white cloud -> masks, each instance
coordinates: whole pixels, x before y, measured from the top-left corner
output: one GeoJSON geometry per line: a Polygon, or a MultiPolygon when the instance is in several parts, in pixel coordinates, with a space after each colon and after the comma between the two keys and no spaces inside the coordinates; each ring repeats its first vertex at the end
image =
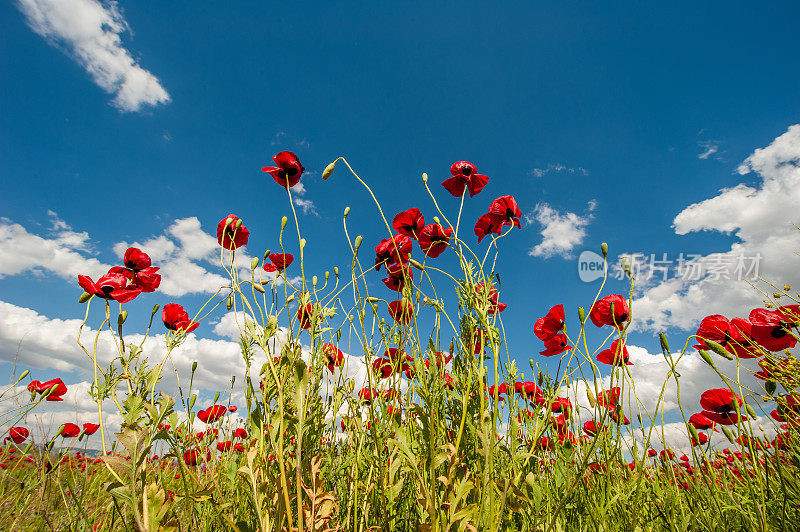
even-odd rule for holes
{"type": "Polygon", "coordinates": [[[727,251],[695,257],[699,268],[690,275],[676,275],[647,288],[636,296],[634,303],[635,327],[641,329],[661,329],[671,326],[687,329],[695,326],[704,315],[722,314],[732,317],[746,315],[751,308],[762,305],[760,294],[739,277],[756,266],[761,277],[779,285],[796,281],[797,253],[800,248],[800,231],[791,224],[798,223],[797,208],[800,200],[800,125],[794,125],[765,148],[758,149],[737,169],[740,174],[757,173],[762,179],[762,183],[752,186],[743,183],[723,190],[716,196],[688,206],[675,217],[673,226],[677,234],[684,235],[694,232],[711,231],[729,234],[736,238],[727,251]]]}
{"type": "Polygon", "coordinates": [[[19,9],[23,12],[31,29],[52,43],[63,47],[91,76],[94,82],[105,91],[115,95],[113,104],[123,111],[134,112],[146,107],[169,102],[170,96],[153,74],[139,66],[130,53],[122,44],[121,33],[130,30],[116,3],[112,1],[103,4],[96,0],[18,0],[19,9]]]}
{"type": "Polygon", "coordinates": [[[293,193],[293,202],[296,206],[301,208],[304,215],[312,214],[318,216],[318,211],[313,201],[300,197],[305,195],[306,189],[302,182],[298,182],[294,187],[290,187],[293,193]]]}
{"type": "MultiPolygon", "coordinates": [[[[569,212],[561,213],[546,203],[538,203],[533,212],[525,216],[526,223],[538,222],[542,227],[541,234],[543,238],[542,242],[530,249],[528,255],[549,258],[555,256],[559,256],[570,259],[572,250],[583,242],[586,236],[586,227],[592,219],[592,215],[582,216],[569,212]]],[[[589,205],[590,212],[596,207],[596,201],[592,200],[589,205]]]]}
{"type": "Polygon", "coordinates": [[[529,174],[540,178],[552,173],[559,173],[576,174],[586,176],[590,174],[584,167],[568,167],[562,164],[558,163],[556,164],[550,164],[543,168],[535,168],[530,171],[529,174]]]}
{"type": "Polygon", "coordinates": [[[698,146],[703,150],[697,157],[704,160],[709,158],[719,152],[720,142],[711,140],[713,141],[699,141],[698,146]]]}

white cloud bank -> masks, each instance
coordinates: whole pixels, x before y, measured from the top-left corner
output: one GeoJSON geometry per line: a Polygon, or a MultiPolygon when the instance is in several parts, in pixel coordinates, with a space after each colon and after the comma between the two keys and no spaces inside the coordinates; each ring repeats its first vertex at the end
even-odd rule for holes
{"type": "MultiPolygon", "coordinates": [[[[528,255],[546,258],[557,256],[572,258],[572,250],[583,242],[586,236],[586,228],[593,218],[591,214],[580,216],[571,212],[561,213],[546,203],[541,202],[535,207],[534,211],[525,217],[526,224],[537,223],[542,226],[541,234],[543,238],[541,242],[529,250],[528,255]]],[[[596,200],[590,200],[588,207],[589,211],[595,210],[597,204],[596,200]]]]}
{"type": "Polygon", "coordinates": [[[54,44],[63,47],[89,74],[97,85],[105,91],[115,95],[112,103],[122,111],[135,112],[145,107],[168,103],[171,97],[153,74],[139,66],[130,53],[122,44],[121,34],[129,28],[115,1],[103,3],[96,0],[17,0],[18,7],[26,17],[28,24],[32,30],[54,44]]]}

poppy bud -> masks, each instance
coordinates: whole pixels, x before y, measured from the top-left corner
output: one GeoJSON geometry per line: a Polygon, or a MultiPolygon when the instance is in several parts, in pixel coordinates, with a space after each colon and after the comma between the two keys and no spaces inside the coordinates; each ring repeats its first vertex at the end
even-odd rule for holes
{"type": "Polygon", "coordinates": [[[735,440],[731,432],[727,429],[728,428],[723,426],[721,428],[724,434],[731,444],[735,442],[735,440]]]}
{"type": "Polygon", "coordinates": [[[315,274],[312,278],[312,286],[315,287],[316,287],[317,283],[318,283],[318,279],[316,275],[315,274]]]}
{"type": "Polygon", "coordinates": [[[262,294],[265,293],[265,290],[261,284],[260,283],[258,284],[253,284],[254,289],[262,294]]]}
{"type": "Polygon", "coordinates": [[[197,394],[191,396],[189,404],[189,408],[192,409],[194,405],[197,398],[197,394]]]}
{"type": "Polygon", "coordinates": [[[578,307],[579,320],[581,324],[584,324],[586,318],[585,311],[584,307],[578,307]]]}
{"type": "Polygon", "coordinates": [[[343,217],[345,218],[349,215],[350,209],[349,205],[348,207],[347,205],[344,210],[344,212],[343,217]]]}
{"type": "Polygon", "coordinates": [[[287,304],[292,302],[296,297],[296,294],[291,294],[286,300],[286,302],[287,304]]]}
{"type": "Polygon", "coordinates": [[[33,445],[33,441],[29,442],[24,451],[25,456],[26,455],[30,453],[29,452],[31,448],[33,445]]]}
{"type": "Polygon", "coordinates": [[[586,394],[589,402],[592,407],[592,408],[596,408],[596,399],[593,393],[589,387],[587,386],[586,390],[586,394]]]}
{"type": "Polygon", "coordinates": [[[712,367],[715,367],[712,359],[707,351],[701,349],[699,350],[698,350],[703,360],[712,367]]]}
{"type": "Polygon", "coordinates": [[[30,372],[30,370],[25,370],[20,376],[18,380],[16,381],[18,382],[24,379],[30,372]]]}
{"type": "Polygon", "coordinates": [[[220,396],[220,394],[218,391],[215,395],[213,403],[216,403],[218,400],[220,396]]]}
{"type": "Polygon", "coordinates": [[[765,382],[765,389],[770,396],[772,396],[776,390],[777,385],[775,381],[769,380],[765,382]]]}
{"type": "Polygon", "coordinates": [[[608,244],[605,242],[604,241],[601,245],[601,250],[604,260],[607,256],[608,250],[608,244]]]}
{"type": "Polygon", "coordinates": [[[422,264],[417,261],[413,259],[409,258],[408,262],[414,267],[422,271],[424,268],[422,264]]]}
{"type": "Polygon", "coordinates": [[[441,225],[441,223],[438,217],[439,216],[434,216],[433,219],[434,223],[438,225],[441,225]]]}
{"type": "Polygon", "coordinates": [[[199,362],[195,361],[192,364],[192,372],[193,374],[196,370],[198,363],[199,362]]]}
{"type": "Polygon", "coordinates": [[[428,179],[428,174],[424,172],[423,171],[422,178],[423,182],[426,183],[427,183],[428,179]]]}
{"type": "Polygon", "coordinates": [[[749,415],[753,418],[754,418],[758,417],[755,411],[752,407],[752,406],[746,403],[745,404],[745,409],[748,415],[749,415]]]}
{"type": "Polygon", "coordinates": [[[667,341],[666,335],[662,332],[660,334],[659,332],[659,337],[662,349],[663,350],[667,353],[669,353],[669,347],[667,341]]]}
{"type": "Polygon", "coordinates": [[[328,281],[330,272],[326,270],[324,274],[324,279],[325,277],[326,283],[328,281]]]}
{"type": "Polygon", "coordinates": [[[690,434],[693,441],[699,441],[698,439],[698,435],[697,428],[693,425],[690,422],[688,425],[688,429],[690,434]]]}
{"type": "Polygon", "coordinates": [[[358,235],[355,240],[354,243],[354,251],[357,253],[358,250],[363,240],[363,239],[362,235],[358,235]]]}
{"type": "Polygon", "coordinates": [[[300,245],[301,250],[304,249],[304,248],[306,244],[306,240],[305,238],[301,238],[299,242],[299,247],[300,245]]]}
{"type": "Polygon", "coordinates": [[[281,220],[281,227],[283,230],[286,226],[288,222],[288,218],[285,216],[283,216],[281,220]]]}
{"type": "Polygon", "coordinates": [[[87,292],[83,292],[79,298],[78,300],[80,304],[84,303],[89,300],[92,296],[92,295],[87,292]]]}
{"type": "Polygon", "coordinates": [[[251,270],[253,270],[257,267],[259,260],[257,257],[253,257],[251,260],[251,270]]]}
{"type": "Polygon", "coordinates": [[[231,310],[233,306],[234,300],[232,295],[227,299],[226,306],[227,310],[231,310]]]}
{"type": "Polygon", "coordinates": [[[155,304],[151,312],[151,318],[157,313],[161,305],[155,304]]]}
{"type": "Polygon", "coordinates": [[[327,165],[323,171],[322,176],[322,180],[327,180],[330,176],[334,170],[338,159],[333,162],[327,165]]]}
{"type": "Polygon", "coordinates": [[[271,252],[271,251],[269,248],[264,254],[264,259],[262,259],[266,262],[268,259],[268,257],[271,252]]]}
{"type": "Polygon", "coordinates": [[[710,349],[724,358],[728,360],[733,360],[733,356],[720,344],[711,340],[703,339],[704,342],[710,349]]]}
{"type": "Polygon", "coordinates": [[[239,229],[242,225],[243,221],[240,219],[236,220],[235,229],[239,229]]]}

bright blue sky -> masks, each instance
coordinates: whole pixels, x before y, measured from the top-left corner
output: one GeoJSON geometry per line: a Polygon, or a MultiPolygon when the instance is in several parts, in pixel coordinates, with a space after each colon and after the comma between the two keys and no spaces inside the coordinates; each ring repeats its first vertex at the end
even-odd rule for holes
{"type": "MultiPolygon", "coordinates": [[[[596,285],[578,282],[575,256],[607,240],[614,256],[625,251],[677,254],[729,251],[734,238],[716,231],[676,235],[672,220],[685,208],[742,182],[758,184],[759,175],[734,173],[743,160],[800,121],[797,3],[785,2],[768,7],[736,2],[618,5],[575,3],[486,3],[373,2],[349,5],[327,2],[310,4],[251,2],[222,3],[121,1],[118,6],[131,31],[122,33],[122,43],[141,68],[153,74],[172,100],[134,112],[121,112],[73,56],[69,43],[35,34],[13,2],[0,4],[0,78],[0,169],[3,175],[0,216],[46,238],[50,228],[49,209],[74,229],[89,233],[87,256],[114,264],[113,244],[161,236],[174,220],[195,216],[209,233],[228,212],[239,214],[251,231],[251,254],[275,247],[280,216],[290,213],[285,194],[259,170],[277,150],[294,150],[309,171],[302,182],[319,215],[302,215],[310,270],[318,272],[349,262],[341,226],[342,209],[350,204],[349,228],[365,236],[364,260],[382,234],[369,198],[340,167],[327,183],[318,178],[323,167],[343,154],[372,186],[389,214],[417,205],[430,218],[434,212],[418,177],[426,170],[444,207],[454,213],[458,202],[438,186],[454,160],[468,159],[491,178],[484,192],[467,201],[464,218],[468,230],[494,197],[512,193],[527,215],[544,202],[561,215],[573,214],[584,221],[585,237],[553,257],[531,256],[528,251],[541,242],[543,226],[534,220],[502,242],[501,299],[510,305],[504,317],[512,348],[524,367],[541,345],[532,335],[532,323],[552,305],[563,302],[572,317],[578,304],[590,305],[596,285]]],[[[29,267],[19,274],[0,273],[2,300],[56,319],[78,317],[78,286],[49,272],[33,276],[29,267]]],[[[657,340],[648,331],[636,337],[637,344],[657,352],[657,340]]],[[[175,299],[151,293],[134,310],[175,299]]],[[[198,295],[176,299],[189,308],[202,302],[198,295]]],[[[610,291],[624,291],[625,283],[612,282],[610,291]]],[[[50,5],[47,0],[27,0],[21,4],[50,5]]],[[[376,289],[388,296],[375,274],[376,289]]]]}

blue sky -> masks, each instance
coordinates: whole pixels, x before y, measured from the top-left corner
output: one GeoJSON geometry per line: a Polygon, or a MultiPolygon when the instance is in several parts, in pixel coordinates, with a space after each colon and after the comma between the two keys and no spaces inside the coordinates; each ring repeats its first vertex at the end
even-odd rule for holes
{"type": "MultiPolygon", "coordinates": [[[[649,4],[524,3],[424,2],[346,4],[135,2],[102,5],[90,0],[26,0],[1,4],[0,170],[4,176],[0,207],[4,250],[43,249],[35,234],[51,243],[53,256],[71,250],[70,266],[93,258],[107,265],[119,261],[113,247],[121,242],[143,242],[167,233],[176,221],[194,217],[208,234],[228,212],[242,217],[252,233],[250,253],[276,248],[280,216],[290,213],[285,193],[260,171],[279,150],[295,151],[306,168],[301,199],[314,207],[301,216],[310,270],[317,273],[350,263],[340,222],[343,207],[350,204],[349,230],[365,236],[365,257],[382,235],[368,197],[340,167],[329,181],[319,179],[325,165],[342,154],[372,186],[388,214],[416,206],[431,218],[434,211],[419,179],[427,171],[444,208],[454,213],[458,203],[437,186],[455,160],[470,160],[491,179],[482,193],[467,201],[464,217],[468,229],[496,196],[513,194],[528,220],[501,243],[501,299],[510,305],[503,317],[512,350],[522,366],[542,347],[532,334],[533,321],[555,304],[564,303],[571,317],[578,305],[589,305],[598,285],[579,282],[576,256],[607,241],[614,259],[621,253],[666,254],[761,253],[764,241],[790,251],[798,236],[785,228],[797,219],[793,192],[782,215],[763,210],[767,179],[786,184],[778,169],[796,160],[800,147],[789,127],[800,122],[797,18],[800,7],[792,1],[765,6],[733,2],[677,3],[656,8],[649,4]],[[757,148],[774,157],[739,170],[757,148]],[[749,185],[755,193],[729,197],[721,190],[749,185]],[[96,23],[98,14],[115,22],[116,32],[96,23]],[[111,68],[111,82],[91,74],[99,68],[111,68]],[[118,55],[109,63],[102,63],[109,49],[118,55]]],[[[659,350],[655,332],[667,329],[679,344],[705,313],[746,314],[760,299],[748,286],[733,292],[707,278],[690,297],[691,284],[643,283],[643,324],[630,338],[652,354],[659,350]]],[[[7,314],[23,307],[51,320],[79,317],[78,287],[64,271],[37,262],[48,254],[0,258],[0,290],[7,314]]],[[[194,308],[205,299],[198,294],[170,295],[148,294],[131,306],[132,314],[173,300],[194,308]]],[[[782,254],[765,256],[761,267],[778,282],[788,282],[782,254]]],[[[22,348],[17,363],[43,371],[56,368],[22,348]]],[[[77,381],[85,377],[78,363],[59,374],[77,381]]],[[[626,290],[626,283],[613,280],[606,293],[626,290]]],[[[200,337],[217,338],[208,326],[197,331],[200,337]]],[[[4,348],[2,359],[12,359],[17,349],[4,348]]],[[[384,290],[376,273],[372,278],[376,291],[384,290]]],[[[213,265],[190,259],[210,272],[213,265]]]]}

